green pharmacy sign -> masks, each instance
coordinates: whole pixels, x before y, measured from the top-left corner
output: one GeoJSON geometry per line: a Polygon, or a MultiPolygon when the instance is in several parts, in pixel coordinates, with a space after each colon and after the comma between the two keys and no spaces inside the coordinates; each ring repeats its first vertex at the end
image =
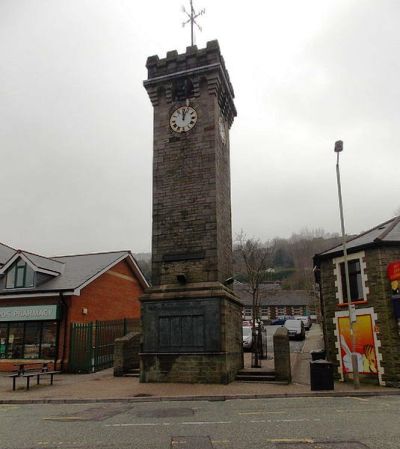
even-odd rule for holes
{"type": "Polygon", "coordinates": [[[9,321],[23,321],[46,320],[55,320],[59,318],[59,305],[40,305],[38,306],[27,306],[5,307],[0,307],[0,322],[9,321]]]}

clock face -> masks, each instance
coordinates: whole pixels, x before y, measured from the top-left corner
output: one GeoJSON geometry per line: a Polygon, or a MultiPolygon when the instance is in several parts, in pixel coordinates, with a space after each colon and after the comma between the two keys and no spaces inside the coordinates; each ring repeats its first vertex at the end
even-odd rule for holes
{"type": "Polygon", "coordinates": [[[178,133],[183,133],[188,131],[192,129],[195,125],[197,121],[197,113],[195,109],[189,106],[183,106],[178,108],[171,114],[170,121],[170,126],[172,130],[178,133]]]}
{"type": "Polygon", "coordinates": [[[225,125],[224,121],[222,117],[219,117],[219,130],[222,142],[225,144],[226,142],[226,132],[225,125]]]}

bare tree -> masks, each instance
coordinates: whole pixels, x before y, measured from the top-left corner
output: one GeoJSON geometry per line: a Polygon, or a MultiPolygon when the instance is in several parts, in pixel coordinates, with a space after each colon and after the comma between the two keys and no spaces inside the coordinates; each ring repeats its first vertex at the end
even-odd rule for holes
{"type": "Polygon", "coordinates": [[[247,238],[243,231],[237,236],[235,248],[236,252],[239,256],[239,264],[247,278],[248,282],[249,290],[252,296],[252,367],[259,367],[259,349],[256,343],[257,341],[256,322],[259,316],[260,301],[261,297],[260,292],[260,285],[267,280],[268,274],[268,269],[270,266],[272,253],[270,244],[262,243],[259,239],[247,238]]]}
{"type": "Polygon", "coordinates": [[[288,246],[288,251],[294,263],[295,271],[283,284],[283,288],[309,290],[310,292],[313,288],[313,272],[312,259],[314,255],[338,244],[340,240],[337,234],[327,233],[322,229],[304,229],[297,233],[293,233],[287,242],[288,246]]]}

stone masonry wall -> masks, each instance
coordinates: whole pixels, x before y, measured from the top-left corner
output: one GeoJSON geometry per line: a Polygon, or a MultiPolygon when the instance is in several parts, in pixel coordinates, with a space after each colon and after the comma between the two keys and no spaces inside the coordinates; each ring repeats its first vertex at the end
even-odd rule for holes
{"type": "Polygon", "coordinates": [[[118,377],[122,376],[130,370],[132,369],[139,368],[140,364],[139,356],[140,348],[141,333],[137,332],[132,332],[122,337],[115,340],[114,349],[114,357],[113,361],[114,371],[114,376],[118,377]]]}
{"type": "Polygon", "coordinates": [[[154,107],[153,207],[152,280],[153,285],[176,284],[176,274],[185,273],[188,283],[224,281],[232,275],[232,243],[229,154],[229,135],[223,144],[219,131],[219,118],[223,119],[227,134],[236,112],[233,102],[233,91],[218,44],[215,40],[201,50],[189,46],[185,54],[179,55],[175,51],[167,53],[167,58],[161,60],[156,56],[149,58],[147,64],[149,79],[144,83],[154,107]],[[178,107],[186,104],[185,100],[179,101],[173,98],[174,84],[182,76],[189,78],[195,87],[189,103],[197,112],[198,120],[193,129],[185,133],[176,133],[171,130],[169,120],[172,112],[178,107]]]}

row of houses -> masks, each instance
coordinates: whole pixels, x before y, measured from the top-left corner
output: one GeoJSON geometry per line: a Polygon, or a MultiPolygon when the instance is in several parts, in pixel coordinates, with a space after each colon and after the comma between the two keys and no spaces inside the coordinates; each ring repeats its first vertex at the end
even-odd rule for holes
{"type": "MultiPolygon", "coordinates": [[[[258,313],[259,318],[266,324],[279,316],[312,315],[316,313],[316,299],[314,291],[298,290],[288,290],[282,289],[279,282],[273,283],[264,283],[259,286],[258,313]]],[[[234,282],[234,292],[240,299],[243,305],[243,320],[252,320],[253,301],[253,297],[248,285],[242,283],[234,282]]]]}

